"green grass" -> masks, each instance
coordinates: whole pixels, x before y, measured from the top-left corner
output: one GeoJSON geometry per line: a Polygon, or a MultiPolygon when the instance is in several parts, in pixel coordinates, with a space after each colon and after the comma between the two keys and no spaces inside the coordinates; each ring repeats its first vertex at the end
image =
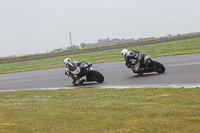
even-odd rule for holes
{"type": "MultiPolygon", "coordinates": [[[[0,74],[7,73],[36,70],[43,69],[55,68],[60,67],[64,67],[63,62],[63,61],[66,57],[70,57],[72,60],[87,61],[85,62],[96,63],[103,63],[107,62],[120,61],[124,60],[120,53],[122,49],[116,49],[114,50],[110,50],[95,52],[80,54],[76,54],[68,56],[57,57],[53,58],[43,59],[38,60],[21,62],[17,63],[3,64],[0,65],[0,74]]],[[[184,54],[199,53],[200,51],[200,38],[195,38],[197,39],[189,39],[180,41],[176,41],[164,43],[150,45],[144,46],[130,47],[127,49],[132,50],[130,49],[138,50],[142,53],[143,53],[147,54],[152,56],[150,57],[158,57],[175,55],[184,54]]]]}
{"type": "Polygon", "coordinates": [[[0,132],[63,132],[92,133],[97,132],[106,133],[112,133],[142,132],[150,133],[159,132],[200,132],[200,88],[187,89],[181,88],[182,89],[166,88],[161,89],[159,88],[141,88],[139,89],[80,89],[62,90],[64,89],[56,90],[36,90],[0,92],[0,132]]]}

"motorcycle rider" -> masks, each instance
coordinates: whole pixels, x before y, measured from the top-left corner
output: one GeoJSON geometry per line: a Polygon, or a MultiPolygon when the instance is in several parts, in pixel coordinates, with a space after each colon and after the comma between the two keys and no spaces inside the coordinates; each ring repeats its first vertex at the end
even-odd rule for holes
{"type": "MultiPolygon", "coordinates": [[[[71,59],[70,58],[66,58],[65,60],[64,58],[65,70],[65,74],[72,78],[73,79],[73,83],[78,84],[83,83],[81,82],[87,81],[87,80],[86,76],[82,76],[82,75],[80,72],[80,75],[73,74],[69,69],[69,65],[72,65],[72,62],[74,62],[78,67],[81,66],[82,63],[86,63],[88,66],[92,66],[92,64],[85,62],[77,61],[71,61],[71,59]]],[[[79,71],[81,72],[81,70],[79,71]]]]}
{"type": "Polygon", "coordinates": [[[136,63],[134,67],[134,71],[137,72],[139,72],[145,68],[141,68],[142,65],[145,64],[146,64],[146,62],[150,57],[149,55],[141,54],[140,51],[130,50],[129,52],[128,49],[123,49],[121,52],[122,56],[124,57],[126,62],[125,65],[126,65],[128,69],[129,68],[134,64],[132,64],[133,62],[136,63]]]}

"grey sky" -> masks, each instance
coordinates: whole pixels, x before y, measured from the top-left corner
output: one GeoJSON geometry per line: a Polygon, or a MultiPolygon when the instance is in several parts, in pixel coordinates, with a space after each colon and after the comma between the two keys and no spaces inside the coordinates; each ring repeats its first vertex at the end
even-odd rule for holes
{"type": "Polygon", "coordinates": [[[199,18],[200,10],[200,0],[0,0],[0,56],[21,55],[39,53],[43,53],[57,48],[70,46],[69,33],[70,31],[72,35],[72,43],[79,46],[81,42],[90,43],[96,42],[100,38],[102,39],[110,37],[110,39],[115,38],[123,39],[121,38],[133,38],[137,39],[141,37],[150,37],[154,36],[156,37],[165,36],[169,34],[181,34],[193,32],[200,32],[200,16],[199,18]]]}

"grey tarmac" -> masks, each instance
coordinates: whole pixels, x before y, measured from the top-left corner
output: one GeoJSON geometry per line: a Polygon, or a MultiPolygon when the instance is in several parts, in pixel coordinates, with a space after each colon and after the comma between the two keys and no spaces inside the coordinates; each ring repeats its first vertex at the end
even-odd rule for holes
{"type": "Polygon", "coordinates": [[[80,86],[74,86],[72,83],[72,79],[64,74],[64,67],[62,68],[47,69],[43,70],[23,72],[7,74],[0,74],[0,91],[26,90],[33,89],[63,89],[86,88],[120,88],[118,89],[125,88],[150,88],[155,87],[164,88],[168,87],[179,88],[183,87],[187,88],[191,88],[200,87],[200,53],[193,54],[181,55],[164,57],[152,58],[157,61],[158,61],[164,65],[167,71],[163,74],[151,73],[140,75],[134,74],[131,70],[126,68],[124,61],[105,63],[97,64],[93,64],[92,67],[100,72],[104,75],[105,81],[102,83],[90,82],[92,83],[85,83],[80,86]]]}

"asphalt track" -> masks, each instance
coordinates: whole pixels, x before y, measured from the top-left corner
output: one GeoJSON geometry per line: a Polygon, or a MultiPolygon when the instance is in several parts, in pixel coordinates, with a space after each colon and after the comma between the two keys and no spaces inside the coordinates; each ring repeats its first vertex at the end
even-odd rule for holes
{"type": "Polygon", "coordinates": [[[76,87],[72,85],[72,80],[64,74],[64,68],[59,68],[42,70],[25,72],[16,73],[8,74],[0,74],[0,91],[24,90],[33,89],[58,89],[65,88],[63,89],[84,88],[140,88],[149,87],[147,88],[156,87],[170,87],[179,88],[183,87],[188,88],[200,87],[200,53],[196,53],[198,54],[194,54],[171,56],[165,57],[153,58],[153,59],[162,63],[166,68],[166,72],[163,74],[151,73],[142,75],[142,76],[135,74],[129,69],[125,67],[124,61],[107,63],[95,64],[91,67],[99,71],[103,74],[105,78],[105,82],[101,83],[92,82],[90,83],[85,83],[84,85],[76,87]]]}

